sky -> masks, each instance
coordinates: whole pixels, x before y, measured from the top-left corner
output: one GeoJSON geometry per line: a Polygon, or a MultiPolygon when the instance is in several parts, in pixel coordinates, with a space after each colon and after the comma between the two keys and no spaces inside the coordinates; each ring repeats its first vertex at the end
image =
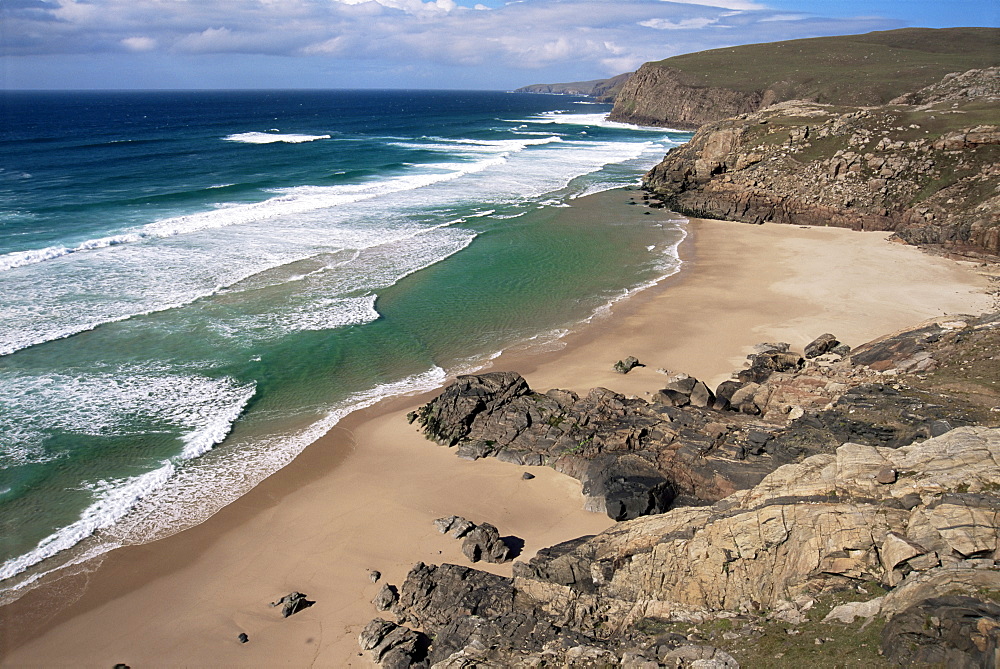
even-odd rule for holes
{"type": "Polygon", "coordinates": [[[507,90],[529,84],[593,80],[633,70],[644,62],[712,48],[817,36],[854,34],[907,27],[1000,26],[1000,0],[257,0],[0,0],[0,89],[149,89],[382,88],[507,90]]]}

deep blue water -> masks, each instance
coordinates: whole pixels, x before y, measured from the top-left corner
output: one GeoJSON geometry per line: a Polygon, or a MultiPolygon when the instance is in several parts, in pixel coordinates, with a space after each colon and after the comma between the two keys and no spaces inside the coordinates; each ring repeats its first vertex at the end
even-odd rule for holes
{"type": "Polygon", "coordinates": [[[127,543],[145,541],[196,523],[284,464],[350,410],[392,394],[433,388],[453,373],[472,369],[512,343],[555,337],[625,292],[675,271],[682,224],[628,212],[600,217],[574,216],[580,197],[631,184],[687,134],[606,123],[607,107],[561,96],[449,91],[272,91],[258,92],[3,93],[0,102],[0,574],[8,591],[48,569],[127,543]]]}

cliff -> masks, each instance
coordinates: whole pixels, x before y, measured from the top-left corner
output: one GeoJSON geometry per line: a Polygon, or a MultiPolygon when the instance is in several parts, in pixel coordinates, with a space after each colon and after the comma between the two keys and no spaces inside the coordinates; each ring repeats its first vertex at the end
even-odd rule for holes
{"type": "Polygon", "coordinates": [[[848,36],[824,37],[719,49],[687,54],[644,64],[619,91],[610,120],[688,129],[787,100],[800,99],[836,105],[881,105],[904,93],[929,85],[949,73],[1000,65],[1000,30],[988,28],[919,29],[915,28],[848,36]]]}
{"type": "Polygon", "coordinates": [[[625,73],[606,79],[601,79],[588,81],[552,84],[536,84],[518,88],[513,92],[520,93],[534,93],[580,95],[594,98],[597,102],[613,102],[619,91],[632,73],[625,73]]]}
{"type": "Polygon", "coordinates": [[[764,221],[894,231],[900,240],[965,253],[1000,254],[1000,193],[996,192],[1000,169],[1000,67],[950,75],[940,82],[877,107],[852,107],[793,100],[703,126],[688,143],[673,150],[644,179],[645,186],[670,208],[689,215],[759,223],[764,221]]]}

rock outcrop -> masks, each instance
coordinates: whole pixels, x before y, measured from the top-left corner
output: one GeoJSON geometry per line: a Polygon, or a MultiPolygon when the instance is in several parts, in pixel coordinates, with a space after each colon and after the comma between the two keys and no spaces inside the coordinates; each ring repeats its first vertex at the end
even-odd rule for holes
{"type": "Polygon", "coordinates": [[[1000,428],[960,428],[928,441],[894,449],[847,443],[835,450],[780,467],[752,489],[738,492],[708,507],[686,507],[621,523],[600,534],[543,550],[527,563],[515,563],[513,580],[452,565],[416,565],[402,587],[394,611],[399,622],[419,628],[434,638],[427,660],[436,666],[469,666],[468,662],[537,666],[542,659],[561,664],[583,656],[615,666],[661,666],[667,657],[685,662],[710,658],[726,666],[739,666],[731,653],[678,636],[644,634],[646,620],[698,623],[736,617],[801,624],[818,597],[866,582],[878,583],[889,593],[853,608],[865,616],[891,620],[883,636],[903,661],[979,661],[995,652],[1000,608],[988,601],[1000,590],[1000,505],[995,491],[1000,489],[1000,428]],[[899,473],[894,483],[879,483],[877,474],[888,467],[899,473]],[[937,615],[933,627],[914,623],[921,615],[937,615]]]}
{"type": "Polygon", "coordinates": [[[583,396],[562,390],[534,393],[521,376],[507,371],[460,377],[438,397],[410,416],[431,440],[455,448],[459,457],[474,459],[488,456],[523,465],[549,465],[584,482],[585,507],[621,521],[663,511],[678,504],[708,504],[756,484],[777,467],[820,453],[832,453],[835,446],[849,440],[875,447],[900,447],[963,425],[996,424],[1000,417],[990,409],[1000,402],[1000,395],[989,379],[1000,378],[1000,363],[989,353],[1000,349],[1000,313],[962,321],[945,318],[871,342],[852,351],[836,345],[836,337],[827,334],[810,344],[811,359],[788,350],[787,344],[767,344],[751,355],[747,366],[712,392],[701,382],[685,375],[674,376],[649,402],[598,388],[583,396]],[[965,388],[961,395],[946,391],[926,376],[941,377],[941,386],[965,388]]]}
{"type": "Polygon", "coordinates": [[[689,143],[672,150],[644,179],[646,187],[670,208],[690,215],[755,223],[768,222],[845,227],[860,230],[886,230],[909,243],[938,246],[957,252],[1000,253],[1000,196],[995,189],[1000,178],[1000,118],[995,111],[1000,67],[959,74],[913,95],[913,100],[934,100],[917,106],[899,104],[860,108],[791,101],[703,126],[689,143]]]}

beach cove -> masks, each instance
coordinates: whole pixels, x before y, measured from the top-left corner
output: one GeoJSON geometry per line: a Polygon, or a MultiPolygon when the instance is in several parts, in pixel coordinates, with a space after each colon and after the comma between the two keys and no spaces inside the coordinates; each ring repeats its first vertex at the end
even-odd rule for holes
{"type": "MultiPolygon", "coordinates": [[[[369,602],[380,587],[369,580],[367,569],[380,570],[383,581],[399,585],[414,562],[466,564],[458,542],[437,533],[431,521],[452,513],[492,525],[524,541],[522,561],[546,546],[610,527],[609,518],[581,510],[580,483],[544,467],[519,467],[491,459],[469,462],[424,439],[405,417],[434,394],[391,399],[348,416],[288,465],[202,524],[167,539],[112,551],[86,570],[33,591],[0,613],[4,618],[3,661],[5,666],[106,666],[121,662],[134,666],[372,666],[357,648],[357,634],[377,612],[369,602]],[[296,589],[316,604],[286,620],[267,604],[296,589]],[[246,645],[236,641],[241,631],[250,637],[246,645]],[[521,479],[527,469],[537,478],[521,479]]],[[[969,263],[958,263],[888,241],[886,233],[692,220],[680,249],[681,272],[624,300],[561,339],[559,350],[510,350],[493,361],[491,369],[518,371],[534,389],[562,388],[584,393],[596,386],[643,397],[656,392],[666,379],[658,369],[689,373],[715,386],[741,365],[754,343],[785,340],[797,349],[826,331],[852,346],[945,313],[981,313],[992,306],[987,280],[969,263]],[[625,376],[613,373],[612,363],[631,354],[646,365],[625,376]]],[[[609,216],[625,201],[599,200],[609,216]]],[[[510,574],[510,564],[484,567],[499,574],[510,574]]]]}

